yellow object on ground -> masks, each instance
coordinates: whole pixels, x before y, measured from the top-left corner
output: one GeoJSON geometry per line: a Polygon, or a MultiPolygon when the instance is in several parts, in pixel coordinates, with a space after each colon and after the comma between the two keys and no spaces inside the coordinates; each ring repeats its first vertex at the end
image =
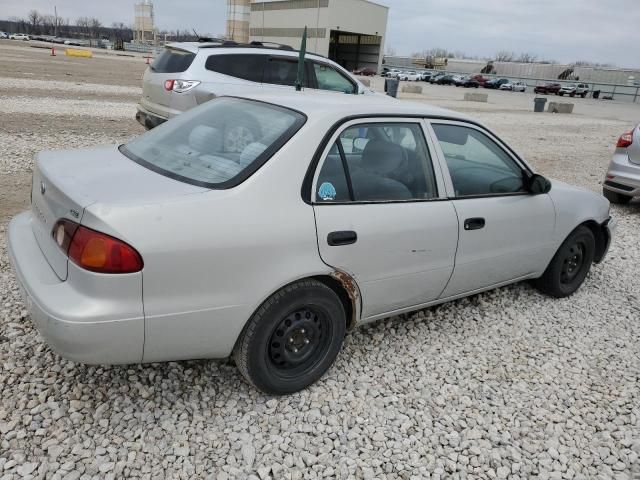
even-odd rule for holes
{"type": "Polygon", "coordinates": [[[92,56],[92,52],[88,50],[75,49],[71,48],[66,48],[64,53],[68,56],[84,57],[91,58],[92,56]]]}

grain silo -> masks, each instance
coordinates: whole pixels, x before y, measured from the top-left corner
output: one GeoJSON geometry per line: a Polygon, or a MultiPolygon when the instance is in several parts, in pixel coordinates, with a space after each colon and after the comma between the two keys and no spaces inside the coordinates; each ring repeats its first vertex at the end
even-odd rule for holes
{"type": "Polygon", "coordinates": [[[153,3],[148,0],[143,1],[135,4],[134,35],[134,42],[139,43],[150,43],[155,42],[156,34],[154,19],[153,3]]]}

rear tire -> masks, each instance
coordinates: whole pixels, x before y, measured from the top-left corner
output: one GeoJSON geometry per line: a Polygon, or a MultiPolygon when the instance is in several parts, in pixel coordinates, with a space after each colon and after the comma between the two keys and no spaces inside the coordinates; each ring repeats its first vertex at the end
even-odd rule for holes
{"type": "Polygon", "coordinates": [[[542,276],[535,281],[535,285],[542,293],[558,298],[570,296],[579,288],[584,281],[591,267],[595,253],[595,238],[590,229],[581,225],[574,230],[561,245],[542,276]]]}
{"type": "Polygon", "coordinates": [[[617,204],[625,204],[629,203],[632,199],[632,197],[626,195],[611,191],[607,189],[603,188],[603,196],[612,203],[617,204]]]}
{"type": "Polygon", "coordinates": [[[315,280],[305,280],[286,286],[264,302],[247,323],[236,345],[233,354],[236,365],[246,380],[260,390],[269,394],[282,395],[302,390],[316,381],[331,367],[341,348],[346,330],[346,317],[344,308],[337,294],[324,284],[315,280]]]}

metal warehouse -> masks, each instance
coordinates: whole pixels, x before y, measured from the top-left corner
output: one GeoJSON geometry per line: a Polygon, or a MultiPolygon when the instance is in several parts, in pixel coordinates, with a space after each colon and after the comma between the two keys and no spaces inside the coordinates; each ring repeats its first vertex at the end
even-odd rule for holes
{"type": "MultiPolygon", "coordinates": [[[[295,48],[299,48],[304,26],[308,28],[307,50],[328,57],[350,70],[365,67],[378,69],[382,62],[389,7],[365,0],[295,0],[253,1],[244,7],[230,9],[231,16],[237,11],[236,18],[242,15],[245,22],[247,17],[245,10],[249,9],[249,38],[233,38],[240,41],[253,41],[272,42],[290,45],[295,48]]],[[[238,28],[238,32],[242,32],[243,28],[238,28]]]]}

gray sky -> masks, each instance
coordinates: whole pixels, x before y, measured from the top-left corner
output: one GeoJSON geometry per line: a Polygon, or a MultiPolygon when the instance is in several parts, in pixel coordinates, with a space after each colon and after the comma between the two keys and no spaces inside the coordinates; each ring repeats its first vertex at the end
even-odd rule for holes
{"type": "MultiPolygon", "coordinates": [[[[631,67],[640,67],[640,5],[639,0],[377,0],[391,8],[387,36],[387,46],[393,48],[400,55],[437,47],[463,51],[467,54],[492,57],[499,50],[532,53],[542,58],[566,62],[585,60],[631,67]]],[[[32,7],[44,13],[53,13],[53,4],[57,5],[59,14],[74,21],[81,16],[96,16],[107,26],[118,20],[128,24],[133,23],[133,0],[0,0],[0,17],[25,16],[32,7]]],[[[223,34],[226,11],[225,0],[154,0],[156,21],[160,29],[194,28],[200,33],[223,34]]]]}

